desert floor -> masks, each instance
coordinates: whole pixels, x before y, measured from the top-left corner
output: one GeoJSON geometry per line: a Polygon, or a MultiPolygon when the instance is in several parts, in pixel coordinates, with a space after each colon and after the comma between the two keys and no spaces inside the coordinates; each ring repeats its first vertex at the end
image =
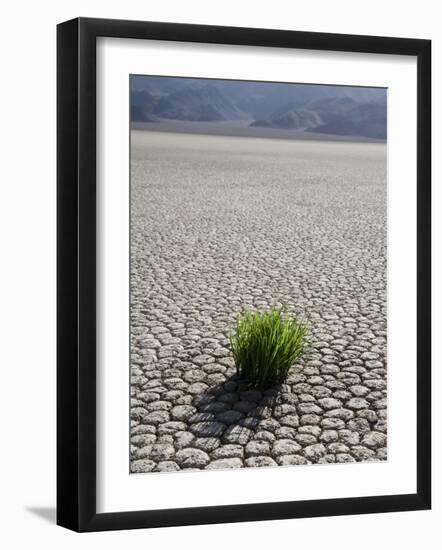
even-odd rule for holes
{"type": "Polygon", "coordinates": [[[386,330],[386,144],[288,140],[177,134],[131,130],[131,472],[249,467],[380,460],[386,460],[387,409],[386,330]],[[293,369],[285,385],[262,392],[243,388],[237,379],[226,339],[229,327],[244,306],[263,308],[276,304],[313,322],[314,344],[311,354],[293,369]]]}

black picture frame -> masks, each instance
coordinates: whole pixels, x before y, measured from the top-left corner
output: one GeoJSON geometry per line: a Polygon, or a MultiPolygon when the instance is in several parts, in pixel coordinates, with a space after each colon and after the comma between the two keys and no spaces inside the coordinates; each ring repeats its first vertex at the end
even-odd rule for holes
{"type": "Polygon", "coordinates": [[[430,380],[431,340],[430,326],[431,272],[430,246],[431,206],[431,40],[333,34],[150,22],[79,18],[57,25],[58,61],[57,91],[58,227],[57,256],[57,366],[57,524],[78,532],[251,521],[430,509],[431,504],[431,384],[430,380]],[[403,55],[417,57],[417,357],[417,489],[416,493],[354,498],[249,504],[108,513],[96,513],[96,291],[96,37],[107,37],[318,50],[403,55]]]}

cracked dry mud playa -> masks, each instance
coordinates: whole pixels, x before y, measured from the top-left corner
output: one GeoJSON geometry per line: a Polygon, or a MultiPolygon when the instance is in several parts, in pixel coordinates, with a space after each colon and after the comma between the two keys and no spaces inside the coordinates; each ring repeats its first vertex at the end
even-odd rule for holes
{"type": "Polygon", "coordinates": [[[387,456],[386,286],[386,146],[382,144],[276,140],[131,131],[131,472],[148,472],[385,460],[387,456]],[[308,357],[292,369],[285,385],[262,392],[243,388],[236,378],[226,336],[229,325],[245,305],[261,308],[282,303],[289,311],[314,322],[314,348],[308,357]]]}

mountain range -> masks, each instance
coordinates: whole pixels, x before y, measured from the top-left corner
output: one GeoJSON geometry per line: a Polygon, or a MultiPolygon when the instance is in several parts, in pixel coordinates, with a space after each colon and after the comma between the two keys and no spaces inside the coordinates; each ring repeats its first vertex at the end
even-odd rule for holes
{"type": "Polygon", "coordinates": [[[257,128],[271,128],[380,139],[386,139],[386,89],[328,85],[298,84],[164,77],[132,75],[130,84],[131,100],[131,122],[150,122],[166,120],[201,122],[233,122],[257,128]]]}

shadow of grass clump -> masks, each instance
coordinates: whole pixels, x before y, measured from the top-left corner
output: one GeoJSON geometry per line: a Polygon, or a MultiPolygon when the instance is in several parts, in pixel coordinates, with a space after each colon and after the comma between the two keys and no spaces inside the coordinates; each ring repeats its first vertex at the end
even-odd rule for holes
{"type": "Polygon", "coordinates": [[[249,384],[240,379],[237,374],[233,374],[222,383],[214,385],[206,391],[194,397],[193,404],[197,409],[197,414],[194,419],[199,422],[200,437],[213,437],[213,423],[221,422],[230,429],[237,427],[242,428],[256,429],[261,420],[270,418],[273,414],[274,407],[281,403],[281,386],[277,385],[261,390],[250,388],[249,384]]]}
{"type": "Polygon", "coordinates": [[[290,369],[309,349],[312,343],[309,337],[310,325],[293,317],[289,317],[283,308],[272,307],[271,309],[263,311],[253,310],[244,310],[237,319],[235,329],[230,331],[229,339],[238,377],[250,387],[263,390],[283,383],[287,377],[290,369]]]}

